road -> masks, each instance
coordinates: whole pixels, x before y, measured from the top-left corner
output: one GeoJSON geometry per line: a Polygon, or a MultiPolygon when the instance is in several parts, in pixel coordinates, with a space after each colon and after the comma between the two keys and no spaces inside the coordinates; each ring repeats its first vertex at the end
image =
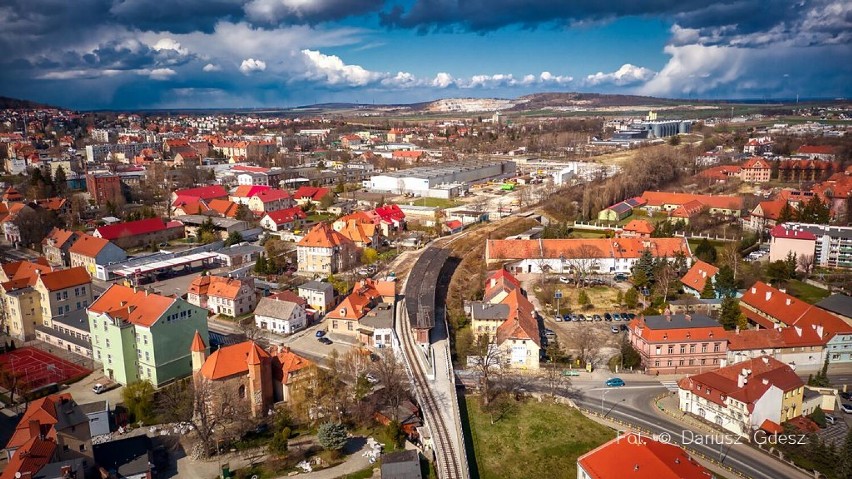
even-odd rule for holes
{"type": "Polygon", "coordinates": [[[594,379],[581,379],[572,381],[573,393],[569,394],[577,405],[592,411],[604,413],[607,417],[625,422],[650,431],[656,435],[666,434],[670,442],[680,445],[687,441],[687,447],[722,463],[755,479],[808,478],[809,476],[774,459],[746,444],[723,444],[721,433],[716,443],[700,443],[695,437],[705,438],[704,433],[692,432],[663,413],[655,410],[652,405],[653,398],[667,390],[660,383],[649,379],[627,377],[627,386],[619,388],[609,388],[601,387],[601,381],[594,379]]]}

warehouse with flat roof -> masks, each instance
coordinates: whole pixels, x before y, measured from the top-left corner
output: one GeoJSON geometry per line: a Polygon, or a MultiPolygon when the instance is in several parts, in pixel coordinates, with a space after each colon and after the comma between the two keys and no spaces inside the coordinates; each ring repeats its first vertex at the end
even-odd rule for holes
{"type": "Polygon", "coordinates": [[[365,186],[371,191],[380,193],[403,194],[411,194],[415,196],[436,197],[455,197],[466,191],[471,183],[496,178],[508,178],[516,175],[516,166],[513,161],[495,160],[472,160],[420,167],[375,175],[365,182],[365,186]]]}

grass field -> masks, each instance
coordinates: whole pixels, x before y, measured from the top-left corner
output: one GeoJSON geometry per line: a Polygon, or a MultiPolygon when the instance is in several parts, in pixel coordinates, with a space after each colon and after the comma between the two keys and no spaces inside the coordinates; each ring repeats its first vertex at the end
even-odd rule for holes
{"type": "Polygon", "coordinates": [[[475,463],[480,479],[565,478],[577,477],[576,461],[579,456],[615,437],[615,432],[586,418],[575,409],[553,403],[528,401],[515,403],[511,411],[498,420],[492,426],[490,415],[481,409],[478,397],[468,396],[466,400],[466,410],[471,434],[472,456],[469,462],[475,463]]]}
{"type": "Polygon", "coordinates": [[[787,284],[787,292],[792,295],[808,303],[815,303],[829,296],[830,292],[824,289],[796,280],[790,280],[787,284]]]}
{"type": "Polygon", "coordinates": [[[408,199],[407,201],[412,203],[416,206],[422,206],[444,208],[448,208],[460,205],[458,201],[449,199],[439,198],[433,198],[427,197],[425,198],[408,199]]]}

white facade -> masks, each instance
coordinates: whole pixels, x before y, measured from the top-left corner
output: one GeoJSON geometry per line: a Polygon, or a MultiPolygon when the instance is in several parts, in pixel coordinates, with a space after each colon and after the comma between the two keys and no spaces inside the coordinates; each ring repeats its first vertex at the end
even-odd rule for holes
{"type": "Polygon", "coordinates": [[[301,306],[297,305],[290,310],[289,316],[285,318],[279,317],[275,317],[257,314],[255,316],[255,325],[259,328],[271,331],[276,333],[289,335],[305,328],[307,324],[306,312],[301,306]]]}
{"type": "Polygon", "coordinates": [[[719,426],[735,434],[742,436],[748,436],[767,419],[777,424],[784,422],[781,417],[783,397],[783,391],[773,384],[760,398],[755,401],[753,412],[749,412],[746,404],[729,397],[725,398],[725,407],[696,395],[689,390],[679,389],[679,410],[693,414],[719,426]]]}

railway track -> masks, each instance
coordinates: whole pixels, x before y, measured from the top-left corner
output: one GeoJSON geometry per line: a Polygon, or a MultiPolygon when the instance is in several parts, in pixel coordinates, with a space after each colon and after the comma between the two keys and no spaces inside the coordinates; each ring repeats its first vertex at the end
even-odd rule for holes
{"type": "MultiPolygon", "coordinates": [[[[421,354],[411,327],[429,327],[427,319],[421,316],[428,313],[431,317],[431,327],[435,327],[435,295],[441,269],[448,256],[448,251],[438,248],[428,248],[417,261],[408,277],[405,290],[406,296],[405,312],[409,320],[400,325],[403,338],[402,342],[409,365],[409,371],[426,418],[432,432],[439,478],[444,479],[463,479],[469,477],[469,472],[466,467],[466,460],[463,440],[451,431],[457,430],[457,424],[452,424],[452,430],[447,425],[447,418],[442,412],[450,412],[454,415],[452,406],[441,405],[423,370],[423,364],[417,357],[421,354]]],[[[436,370],[436,374],[444,372],[436,370]]]]}

